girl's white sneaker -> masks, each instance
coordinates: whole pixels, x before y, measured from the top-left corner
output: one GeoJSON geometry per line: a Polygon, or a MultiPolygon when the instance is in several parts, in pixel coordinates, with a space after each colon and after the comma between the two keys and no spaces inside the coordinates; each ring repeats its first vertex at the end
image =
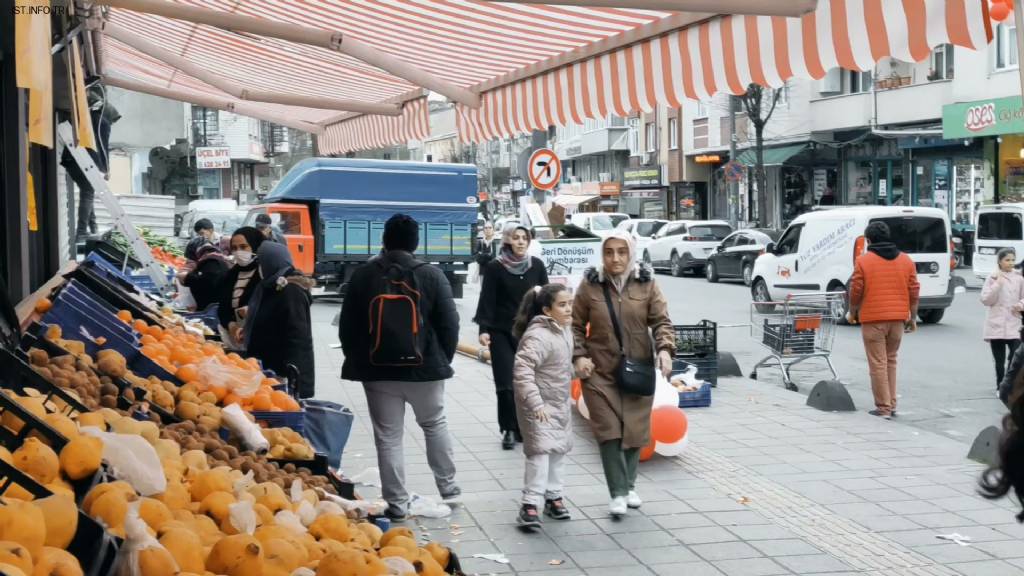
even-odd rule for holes
{"type": "Polygon", "coordinates": [[[628,509],[627,502],[627,498],[619,496],[611,499],[609,506],[609,513],[613,516],[622,516],[626,514],[628,509]]]}
{"type": "Polygon", "coordinates": [[[627,506],[630,508],[639,509],[642,505],[642,500],[636,491],[631,490],[626,498],[627,506]]]}

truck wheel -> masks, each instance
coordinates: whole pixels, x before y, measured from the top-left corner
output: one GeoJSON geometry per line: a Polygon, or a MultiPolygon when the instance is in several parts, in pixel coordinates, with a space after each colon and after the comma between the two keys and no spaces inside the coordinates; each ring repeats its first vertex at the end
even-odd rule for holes
{"type": "Polygon", "coordinates": [[[945,309],[941,308],[935,309],[919,310],[918,315],[922,324],[936,324],[940,322],[944,315],[945,309]]]}

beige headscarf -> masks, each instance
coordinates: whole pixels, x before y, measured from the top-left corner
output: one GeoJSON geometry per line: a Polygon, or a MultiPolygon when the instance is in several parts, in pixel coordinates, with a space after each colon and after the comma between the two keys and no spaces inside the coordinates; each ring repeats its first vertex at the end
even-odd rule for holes
{"type": "Polygon", "coordinates": [[[628,248],[629,254],[629,263],[626,270],[622,274],[615,276],[606,276],[620,294],[624,289],[630,274],[639,275],[640,268],[637,263],[636,258],[636,250],[635,243],[631,235],[627,231],[615,229],[602,241],[601,248],[601,259],[597,267],[600,281],[604,281],[606,277],[604,270],[604,261],[603,257],[605,245],[611,240],[615,239],[625,241],[628,248]]]}

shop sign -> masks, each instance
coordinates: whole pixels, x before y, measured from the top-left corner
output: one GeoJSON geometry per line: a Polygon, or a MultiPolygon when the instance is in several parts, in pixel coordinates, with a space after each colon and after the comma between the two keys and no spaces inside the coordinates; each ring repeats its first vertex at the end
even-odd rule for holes
{"type": "Polygon", "coordinates": [[[827,186],[827,171],[824,169],[815,169],[813,173],[813,194],[815,200],[819,200],[824,197],[827,186]]]}
{"type": "Polygon", "coordinates": [[[626,197],[638,199],[652,198],[656,199],[661,197],[661,189],[637,189],[635,190],[626,190],[621,194],[626,197]]]}
{"type": "Polygon", "coordinates": [[[564,157],[576,157],[582,155],[582,144],[577,143],[567,145],[564,149],[564,157]]]}
{"type": "Polygon", "coordinates": [[[196,168],[200,170],[207,169],[231,169],[231,151],[229,147],[196,147],[196,168]]]}
{"type": "Polygon", "coordinates": [[[943,137],[947,139],[968,138],[991,135],[1007,134],[1024,132],[1024,108],[1020,95],[972,102],[947,105],[943,107],[943,137]]]}
{"type": "Polygon", "coordinates": [[[623,174],[623,187],[654,186],[661,186],[661,176],[660,169],[646,169],[644,170],[625,171],[623,174]]]}
{"type": "Polygon", "coordinates": [[[880,179],[878,182],[878,198],[887,198],[887,179],[880,179]]]}
{"type": "Polygon", "coordinates": [[[721,162],[721,157],[718,155],[699,155],[695,157],[695,162],[699,164],[717,163],[721,162]]]}
{"type": "Polygon", "coordinates": [[[599,194],[602,196],[619,196],[621,192],[621,187],[620,183],[616,182],[600,182],[599,185],[599,194]]]}
{"type": "Polygon", "coordinates": [[[947,209],[949,205],[950,175],[950,162],[947,160],[936,160],[934,164],[933,191],[934,205],[938,208],[947,209]]]}

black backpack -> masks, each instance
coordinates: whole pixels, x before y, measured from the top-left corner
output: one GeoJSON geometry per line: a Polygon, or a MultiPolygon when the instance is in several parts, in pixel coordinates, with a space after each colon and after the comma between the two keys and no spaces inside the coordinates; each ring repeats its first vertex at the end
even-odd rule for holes
{"type": "Polygon", "coordinates": [[[369,361],[373,366],[413,367],[422,365],[424,360],[425,334],[420,302],[422,298],[417,286],[414,271],[425,263],[419,262],[408,268],[380,257],[375,263],[379,272],[369,305],[370,334],[369,361]]]}

